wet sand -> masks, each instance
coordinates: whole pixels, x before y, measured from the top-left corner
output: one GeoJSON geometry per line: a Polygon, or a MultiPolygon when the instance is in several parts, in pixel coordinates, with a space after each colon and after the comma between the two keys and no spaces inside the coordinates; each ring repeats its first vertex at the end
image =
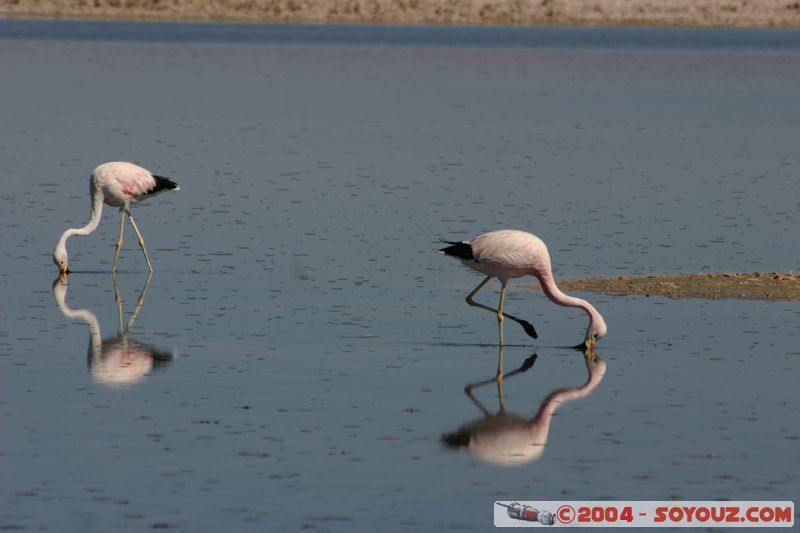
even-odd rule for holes
{"type": "Polygon", "coordinates": [[[259,22],[329,23],[448,24],[576,25],[595,26],[643,25],[721,27],[800,27],[800,2],[788,0],[765,0],[757,3],[744,0],[712,0],[701,2],[690,0],[632,0],[624,2],[613,0],[544,0],[540,2],[520,2],[513,0],[439,0],[435,1],[395,0],[219,0],[212,2],[201,0],[175,0],[168,2],[157,0],[98,0],[91,2],[79,0],[47,0],[20,3],[2,0],[0,4],[0,17],[92,18],[163,20],[235,20],[259,22]]]}
{"type": "MultiPolygon", "coordinates": [[[[755,300],[788,301],[800,301],[800,273],[754,272],[756,273],[720,273],[643,276],[621,276],[614,278],[592,278],[580,280],[565,280],[558,283],[564,290],[589,292],[618,295],[665,296],[671,298],[691,298],[712,299],[733,298],[755,300]]],[[[539,286],[529,285],[538,290],[539,286]]]]}

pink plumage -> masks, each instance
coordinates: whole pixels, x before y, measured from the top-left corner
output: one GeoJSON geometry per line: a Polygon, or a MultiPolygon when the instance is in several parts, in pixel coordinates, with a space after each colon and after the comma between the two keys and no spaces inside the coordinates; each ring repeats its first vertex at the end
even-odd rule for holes
{"type": "Polygon", "coordinates": [[[495,276],[502,280],[507,280],[524,276],[537,272],[549,272],[551,268],[549,255],[546,245],[536,236],[529,233],[517,230],[499,230],[480,235],[470,241],[475,261],[471,268],[488,275],[495,276]]]}
{"type": "Polygon", "coordinates": [[[101,165],[96,168],[92,175],[104,195],[104,202],[109,205],[119,207],[127,203],[135,203],[149,191],[155,188],[156,181],[151,172],[135,164],[124,162],[109,162],[101,165]]]}
{"type": "Polygon", "coordinates": [[[137,203],[156,194],[165,190],[179,190],[178,185],[167,178],[154,176],[149,170],[129,162],[108,162],[98,166],[92,174],[92,179],[103,194],[105,204],[118,207],[137,203]]]}

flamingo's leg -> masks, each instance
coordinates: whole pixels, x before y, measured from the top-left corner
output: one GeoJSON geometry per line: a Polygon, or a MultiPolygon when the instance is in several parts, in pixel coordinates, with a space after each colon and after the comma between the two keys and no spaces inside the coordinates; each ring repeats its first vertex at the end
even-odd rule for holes
{"type": "MultiPolygon", "coordinates": [[[[497,316],[499,335],[499,346],[504,346],[504,321],[503,310],[502,312],[505,297],[506,283],[501,282],[500,296],[498,309],[497,312],[497,316]]],[[[501,366],[498,366],[497,376],[498,378],[498,382],[500,385],[502,378],[502,370],[501,366]]],[[[501,357],[500,365],[502,365],[502,355],[501,357]]]]}
{"type": "Polygon", "coordinates": [[[116,272],[112,269],[112,280],[115,296],[115,300],[117,305],[118,315],[118,334],[120,337],[124,335],[125,331],[123,328],[123,303],[118,287],[116,272]]]}
{"type": "Polygon", "coordinates": [[[135,231],[137,235],[139,244],[144,254],[150,272],[153,272],[153,268],[147,251],[145,245],[144,240],[136,224],[134,219],[129,211],[127,211],[127,214],[135,231]]]}
{"type": "Polygon", "coordinates": [[[125,332],[127,334],[134,322],[138,314],[144,303],[145,296],[150,284],[153,275],[152,270],[148,275],[148,276],[142,289],[138,300],[134,310],[127,324],[125,332]]]}
{"type": "Polygon", "coordinates": [[[504,347],[499,347],[498,362],[498,369],[500,377],[493,378],[465,385],[464,392],[487,417],[493,415],[473,394],[473,389],[492,383],[497,383],[500,405],[500,410],[504,411],[504,404],[502,386],[503,380],[528,371],[534,364],[538,356],[535,352],[525,360],[519,368],[507,374],[503,374],[503,357],[504,347]]]}
{"type": "MultiPolygon", "coordinates": [[[[488,306],[474,301],[473,296],[493,277],[488,275],[466,298],[466,302],[471,306],[480,308],[495,313],[499,313],[497,309],[488,306]]],[[[532,324],[515,316],[503,312],[502,316],[520,324],[528,335],[533,338],[538,338],[536,331],[532,324]]]]}
{"type": "Polygon", "coordinates": [[[502,340],[502,318],[499,318],[501,331],[501,341],[499,346],[498,365],[496,376],[497,385],[500,410],[504,412],[503,383],[503,379],[504,375],[503,371],[504,347],[502,340]]]}
{"type": "Polygon", "coordinates": [[[112,273],[116,273],[117,264],[119,255],[123,242],[124,231],[125,217],[125,211],[121,209],[121,219],[119,236],[116,245],[114,260],[112,266],[112,273]]]}

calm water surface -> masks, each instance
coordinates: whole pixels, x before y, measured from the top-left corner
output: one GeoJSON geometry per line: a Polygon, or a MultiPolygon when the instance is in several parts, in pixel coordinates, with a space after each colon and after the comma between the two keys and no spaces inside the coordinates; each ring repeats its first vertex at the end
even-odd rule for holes
{"type": "MultiPolygon", "coordinates": [[[[539,293],[515,286],[506,305],[540,330],[537,342],[507,323],[505,371],[536,363],[504,382],[504,416],[494,384],[463,388],[494,376],[498,357],[495,319],[462,301],[480,278],[433,251],[438,237],[463,238],[501,226],[529,229],[549,243],[557,278],[709,271],[796,271],[798,261],[800,54],[798,32],[622,30],[341,28],[1,21],[0,25],[1,121],[0,262],[0,529],[94,531],[152,529],[250,531],[309,528],[322,531],[489,529],[495,499],[793,499],[800,491],[798,440],[799,305],[785,302],[712,301],[585,295],[603,312],[610,329],[593,362],[564,347],[580,342],[587,322],[581,312],[552,305],[539,293]],[[69,285],[57,284],[50,254],[61,230],[89,220],[88,175],[96,163],[116,159],[134,160],[179,182],[182,190],[133,209],[157,269],[151,280],[130,230],[116,283],[110,272],[119,218],[111,208],[93,236],[71,238],[69,285]],[[508,426],[544,432],[546,445],[524,460],[479,446],[508,426]]],[[[478,299],[494,305],[497,293],[487,289],[478,299]]]]}

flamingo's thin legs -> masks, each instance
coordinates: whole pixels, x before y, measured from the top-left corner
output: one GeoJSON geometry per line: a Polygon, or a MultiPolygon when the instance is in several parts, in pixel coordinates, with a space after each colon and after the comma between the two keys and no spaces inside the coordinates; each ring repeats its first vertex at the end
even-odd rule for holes
{"type": "Polygon", "coordinates": [[[127,211],[127,214],[134,229],[137,235],[139,244],[144,254],[150,272],[153,272],[153,268],[147,251],[146,249],[144,240],[142,236],[130,211],[127,211]]]}
{"type": "MultiPolygon", "coordinates": [[[[487,276],[466,298],[466,302],[468,305],[496,313],[498,313],[498,309],[479,303],[474,301],[473,296],[494,276],[487,276]]],[[[527,334],[533,338],[538,338],[537,334],[532,324],[527,321],[510,314],[503,312],[502,316],[516,322],[521,325],[527,334]]],[[[503,285],[503,289],[505,289],[505,285],[503,285]]]]}
{"type": "Polygon", "coordinates": [[[112,266],[112,273],[116,272],[119,255],[122,247],[124,234],[125,216],[125,212],[121,210],[121,217],[119,237],[116,243],[116,246],[114,260],[112,266]]]}

